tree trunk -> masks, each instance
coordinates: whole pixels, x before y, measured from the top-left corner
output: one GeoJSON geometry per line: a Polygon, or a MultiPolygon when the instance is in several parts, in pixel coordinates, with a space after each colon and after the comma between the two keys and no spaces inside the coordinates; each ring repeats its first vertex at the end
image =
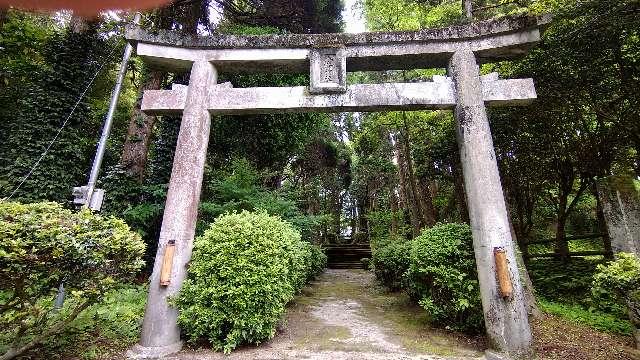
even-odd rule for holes
{"type": "Polygon", "coordinates": [[[580,180],[580,186],[570,204],[567,200],[573,189],[575,178],[572,171],[565,171],[570,167],[566,167],[562,175],[559,190],[557,214],[557,227],[555,243],[555,252],[563,262],[567,262],[569,258],[569,248],[566,239],[566,235],[565,231],[566,225],[569,215],[575,207],[584,191],[587,190],[592,179],[582,177],[580,180]]]}
{"type": "Polygon", "coordinates": [[[89,21],[84,17],[74,14],[71,17],[69,24],[69,30],[74,33],[79,34],[84,33],[88,31],[90,27],[90,21],[89,21]]]}
{"type": "MultiPolygon", "coordinates": [[[[436,198],[438,194],[439,190],[439,185],[437,181],[435,180],[430,180],[429,183],[430,196],[432,200],[436,198]]],[[[436,218],[438,217],[437,214],[437,208],[436,210],[434,205],[434,209],[436,212],[436,218]]]]}
{"type": "MultiPolygon", "coordinates": [[[[368,205],[368,196],[364,196],[356,199],[356,205],[358,210],[357,212],[358,230],[363,233],[367,233],[368,231],[366,222],[368,205]]],[[[368,185],[366,188],[368,192],[368,185]]]]}
{"type": "Polygon", "coordinates": [[[8,17],[8,8],[3,6],[0,6],[0,29],[2,28],[8,17]]]}
{"type": "Polygon", "coordinates": [[[563,210],[559,210],[558,215],[556,227],[555,246],[555,252],[559,258],[563,262],[568,262],[569,252],[568,244],[566,240],[566,235],[565,231],[566,223],[566,214],[563,210]]]}
{"type": "Polygon", "coordinates": [[[433,201],[432,194],[429,183],[429,180],[424,177],[420,177],[418,180],[419,189],[419,193],[421,196],[422,212],[425,224],[425,226],[430,227],[434,226],[437,220],[436,215],[435,207],[433,201]]]}
{"type": "Polygon", "coordinates": [[[389,197],[390,207],[392,215],[391,220],[391,234],[393,235],[397,235],[398,233],[398,223],[397,219],[398,205],[396,195],[392,188],[389,193],[389,197]]]}
{"type": "Polygon", "coordinates": [[[408,161],[403,144],[404,142],[404,137],[401,133],[396,135],[395,148],[397,154],[398,172],[402,192],[404,193],[404,197],[406,201],[405,205],[409,213],[414,237],[418,235],[421,229],[420,214],[418,202],[415,196],[415,191],[411,177],[409,173],[408,161]]]}
{"type": "Polygon", "coordinates": [[[149,146],[151,141],[154,126],[157,118],[143,113],[142,114],[141,107],[142,96],[145,90],[159,90],[164,78],[164,73],[159,71],[154,70],[149,72],[145,77],[140,89],[138,98],[131,114],[127,134],[124,145],[121,159],[121,163],[128,175],[142,182],[144,178],[145,170],[148,157],[149,146]]]}
{"type": "Polygon", "coordinates": [[[470,223],[466,198],[462,173],[460,169],[460,164],[456,161],[453,168],[454,188],[454,194],[457,206],[461,221],[468,224],[470,223]]]}
{"type": "Polygon", "coordinates": [[[333,232],[334,232],[337,238],[339,238],[341,233],[341,221],[342,201],[341,197],[339,193],[339,190],[335,189],[332,193],[332,210],[334,218],[333,228],[333,232]]]}
{"type": "Polygon", "coordinates": [[[596,182],[594,181],[592,185],[592,193],[596,200],[596,211],[598,226],[598,231],[603,234],[603,246],[606,253],[608,254],[604,256],[608,259],[613,259],[613,253],[610,239],[604,213],[603,211],[602,204],[599,194],[597,190],[596,182]]]}
{"type": "Polygon", "coordinates": [[[636,177],[640,177],[640,140],[636,139],[634,142],[636,153],[635,159],[634,170],[636,177]]]}
{"type": "Polygon", "coordinates": [[[403,130],[401,138],[402,138],[403,142],[402,146],[407,167],[407,173],[410,183],[413,198],[415,199],[415,210],[419,220],[418,234],[423,227],[432,227],[435,223],[435,216],[433,204],[428,187],[428,183],[423,180],[425,179],[418,179],[414,170],[410,146],[410,136],[409,129],[406,118],[403,111],[403,130]]]}
{"type": "Polygon", "coordinates": [[[473,7],[472,0],[462,0],[463,13],[468,20],[472,20],[473,18],[473,7]]]}

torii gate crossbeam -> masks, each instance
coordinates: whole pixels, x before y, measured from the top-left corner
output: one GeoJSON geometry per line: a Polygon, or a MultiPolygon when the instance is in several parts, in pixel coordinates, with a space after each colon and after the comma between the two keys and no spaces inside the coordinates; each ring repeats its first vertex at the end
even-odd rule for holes
{"type": "Polygon", "coordinates": [[[130,358],[157,358],[180,350],[182,344],[176,320],[177,312],[166,300],[178,292],[186,274],[186,266],[191,256],[212,114],[228,114],[448,109],[455,109],[457,133],[473,238],[486,330],[491,348],[513,358],[530,358],[532,337],[525,302],[487,115],[486,106],[524,105],[536,98],[532,79],[499,80],[496,73],[480,77],[478,63],[506,59],[523,54],[540,40],[541,29],[549,20],[529,17],[519,17],[416,32],[391,32],[352,34],[233,36],[220,35],[203,38],[183,38],[170,32],[153,35],[136,28],[128,30],[127,39],[137,45],[137,54],[150,64],[178,71],[191,69],[189,86],[179,85],[170,90],[146,91],[143,98],[142,110],[150,114],[182,114],[182,118],[157,251],[149,291],[140,344],[129,352],[130,358]],[[425,68],[448,67],[448,77],[434,77],[432,82],[346,85],[346,71],[425,68]],[[309,72],[310,87],[252,88],[234,88],[229,84],[216,84],[218,71],[232,73],[309,72]],[[505,297],[496,275],[497,250],[506,255],[506,275],[514,288],[511,296],[505,297]],[[176,244],[168,287],[160,283],[164,254],[168,243],[176,244]]]}

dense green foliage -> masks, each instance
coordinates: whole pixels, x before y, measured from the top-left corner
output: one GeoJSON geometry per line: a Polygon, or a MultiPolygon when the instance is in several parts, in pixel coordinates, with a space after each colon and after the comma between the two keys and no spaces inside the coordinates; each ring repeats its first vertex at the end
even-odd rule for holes
{"type": "Polygon", "coordinates": [[[221,215],[204,234],[196,239],[187,279],[182,288],[176,303],[180,310],[179,323],[191,341],[207,339],[215,349],[229,352],[244,343],[260,343],[274,336],[276,326],[285,310],[285,306],[308,279],[318,272],[325,260],[320,251],[300,240],[300,234],[289,224],[276,217],[261,213],[244,212],[221,215]]]}
{"type": "MultiPolygon", "coordinates": [[[[85,32],[79,32],[57,27],[53,19],[41,15],[33,16],[13,11],[0,29],[0,95],[0,180],[0,198],[10,195],[26,175],[69,116],[65,129],[35,170],[13,197],[25,201],[35,201],[39,200],[64,201],[71,197],[71,187],[80,185],[84,180],[97,142],[96,135],[100,128],[113,82],[112,72],[121,46],[117,39],[103,36],[100,24],[91,24],[85,32]],[[93,76],[97,76],[93,86],[87,88],[93,76]],[[79,104],[71,116],[70,114],[77,100],[79,104]],[[86,88],[86,97],[81,97],[86,88]]],[[[116,115],[115,123],[120,123],[129,111],[131,97],[124,94],[120,111],[116,115]]],[[[106,163],[113,163],[113,154],[107,153],[106,163]]]]}
{"type": "Polygon", "coordinates": [[[477,275],[472,243],[471,228],[465,224],[450,223],[437,225],[424,231],[421,235],[412,241],[411,260],[407,276],[409,294],[418,301],[434,322],[452,329],[463,330],[478,330],[484,326],[477,275]]]}
{"type": "Polygon", "coordinates": [[[65,329],[71,322],[88,307],[102,300],[105,294],[132,279],[143,265],[144,244],[138,235],[131,232],[124,222],[116,218],[95,216],[86,210],[74,213],[54,203],[23,204],[0,201],[0,302],[2,310],[0,321],[2,328],[2,352],[10,352],[25,346],[32,347],[65,329]],[[53,303],[58,287],[62,282],[68,295],[64,308],[54,312],[53,303]]]}
{"type": "Polygon", "coordinates": [[[209,180],[205,183],[203,197],[208,199],[200,204],[199,230],[203,230],[206,225],[222,214],[229,212],[246,210],[251,211],[264,211],[271,215],[279,216],[293,225],[300,232],[304,239],[309,240],[316,234],[319,228],[326,220],[322,215],[305,214],[298,206],[296,193],[287,188],[269,189],[263,186],[264,181],[269,181],[270,172],[260,171],[250,162],[243,158],[232,160],[228,166],[209,176],[209,180]]]}
{"type": "Polygon", "coordinates": [[[321,274],[325,270],[327,263],[327,256],[321,248],[320,246],[311,244],[303,241],[302,243],[304,252],[304,260],[303,260],[307,267],[306,272],[307,276],[305,280],[308,282],[312,280],[321,274]]]}
{"type": "Polygon", "coordinates": [[[600,309],[621,316],[628,314],[630,305],[634,309],[640,309],[640,259],[633,254],[627,253],[619,253],[616,260],[607,265],[599,265],[596,273],[593,278],[593,283],[591,287],[591,293],[595,306],[600,309]]]}
{"type": "Polygon", "coordinates": [[[371,260],[372,268],[377,279],[390,290],[404,290],[426,310],[433,323],[452,329],[474,332],[484,327],[471,233],[469,225],[457,223],[435,224],[437,225],[423,231],[421,235],[410,241],[399,238],[392,238],[378,241],[371,260]]]}
{"type": "Polygon", "coordinates": [[[561,299],[566,302],[580,304],[588,306],[590,294],[589,290],[598,265],[604,261],[600,259],[594,259],[576,258],[565,264],[558,260],[546,259],[533,259],[527,264],[527,268],[534,286],[536,290],[536,294],[547,299],[561,299]]]}
{"type": "MultiPolygon", "coordinates": [[[[82,312],[59,333],[44,340],[37,350],[28,353],[28,359],[66,359],[70,358],[91,359],[106,358],[129,347],[138,341],[146,301],[147,287],[138,285],[123,285],[106,294],[102,301],[90,306],[82,312]]],[[[0,335],[0,342],[4,349],[6,338],[0,335]]],[[[7,336],[10,334],[1,334],[7,336]]]]}
{"type": "Polygon", "coordinates": [[[71,322],[65,330],[56,336],[48,339],[37,353],[29,354],[32,359],[62,359],[73,358],[90,359],[107,358],[118,352],[122,351],[138,342],[146,301],[147,287],[138,285],[129,286],[125,285],[107,294],[101,302],[89,307],[78,316],[75,320],[71,322]]]}
{"type": "Polygon", "coordinates": [[[372,253],[371,264],[372,268],[377,279],[391,290],[395,291],[401,289],[404,283],[404,274],[409,269],[410,259],[410,254],[412,246],[411,241],[392,241],[372,253]]]}

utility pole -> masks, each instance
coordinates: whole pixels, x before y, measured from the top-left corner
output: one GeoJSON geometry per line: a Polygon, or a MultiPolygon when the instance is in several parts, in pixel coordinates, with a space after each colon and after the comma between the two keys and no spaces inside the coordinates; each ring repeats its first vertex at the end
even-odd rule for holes
{"type": "MultiPolygon", "coordinates": [[[[112,94],[108,110],[103,127],[101,137],[98,144],[87,186],[73,187],[74,204],[80,207],[85,207],[95,211],[100,211],[104,195],[104,190],[95,188],[104,154],[108,138],[112,128],[113,118],[118,101],[128,64],[132,51],[132,46],[127,42],[121,62],[120,68],[112,94]]],[[[54,305],[54,309],[58,310],[62,308],[65,298],[64,282],[62,282],[59,287],[54,305]]],[[[140,12],[136,12],[133,23],[138,25],[141,18],[140,12]]]]}
{"type": "MultiPolygon", "coordinates": [[[[127,43],[125,48],[116,82],[112,93],[107,115],[104,122],[102,132],[97,148],[87,185],[79,187],[74,187],[73,192],[75,205],[89,208],[95,211],[100,211],[104,195],[104,190],[95,188],[109,135],[111,131],[114,115],[120,94],[122,85],[126,72],[128,63],[133,50],[131,44],[127,43]]],[[[141,15],[137,12],[134,17],[133,23],[138,25],[140,21],[141,15]]]]}

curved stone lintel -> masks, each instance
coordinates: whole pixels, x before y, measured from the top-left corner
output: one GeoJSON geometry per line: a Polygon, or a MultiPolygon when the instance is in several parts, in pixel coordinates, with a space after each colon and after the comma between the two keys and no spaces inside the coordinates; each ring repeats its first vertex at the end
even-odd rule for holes
{"type": "Polygon", "coordinates": [[[173,70],[187,70],[195,60],[208,60],[215,64],[221,72],[242,73],[304,73],[309,71],[309,56],[311,48],[342,48],[347,60],[347,71],[387,70],[421,68],[446,67],[453,52],[461,48],[471,48],[482,63],[522,56],[540,40],[541,32],[549,21],[546,17],[518,16],[435,29],[413,31],[356,33],[263,35],[257,36],[225,35],[215,35],[203,37],[188,37],[174,31],[162,31],[151,33],[136,27],[127,29],[127,39],[137,45],[137,53],[152,65],[173,70]]]}
{"type": "Polygon", "coordinates": [[[135,43],[139,42],[195,49],[247,49],[337,47],[399,43],[410,43],[430,41],[460,41],[506,33],[520,32],[529,29],[545,27],[551,21],[548,16],[537,17],[529,16],[512,16],[498,19],[481,21],[465,24],[439,28],[414,31],[404,31],[352,33],[302,34],[246,35],[233,35],[217,34],[209,36],[185,36],[176,31],[161,30],[153,32],[149,32],[137,26],[127,27],[126,38],[131,42],[135,43]]]}

